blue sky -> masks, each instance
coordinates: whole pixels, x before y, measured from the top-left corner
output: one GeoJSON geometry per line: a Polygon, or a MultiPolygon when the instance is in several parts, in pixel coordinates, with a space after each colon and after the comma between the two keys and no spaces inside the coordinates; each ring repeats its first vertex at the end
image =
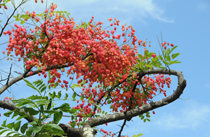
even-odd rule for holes
{"type": "MultiPolygon", "coordinates": [[[[128,122],[122,134],[132,136],[136,134],[143,133],[143,137],[175,137],[179,136],[188,137],[195,137],[199,136],[206,137],[210,136],[209,127],[210,129],[210,104],[209,100],[210,82],[209,78],[210,74],[209,56],[210,46],[210,2],[207,0],[161,0],[157,1],[149,0],[107,0],[103,1],[97,0],[77,0],[73,1],[61,0],[59,2],[55,0],[49,0],[48,3],[55,2],[58,6],[57,10],[65,10],[71,13],[74,18],[77,25],[82,21],[89,21],[93,15],[95,17],[95,21],[100,21],[104,22],[104,26],[109,26],[108,18],[115,18],[119,19],[121,25],[125,23],[132,26],[136,31],[136,35],[138,39],[146,40],[147,37],[153,47],[147,49],[158,53],[160,50],[157,38],[161,39],[161,32],[164,41],[172,43],[179,46],[174,52],[178,52],[182,54],[176,59],[181,60],[181,64],[172,65],[170,68],[174,70],[182,71],[187,82],[187,86],[179,99],[168,105],[155,110],[156,114],[155,115],[151,114],[151,122],[147,122],[145,123],[137,117],[132,119],[133,121],[128,122]]],[[[17,99],[27,97],[36,93],[29,88],[25,86],[25,82],[21,81],[17,85],[13,85],[10,89],[17,99]]],[[[36,11],[43,11],[46,7],[38,0],[38,5],[31,1],[25,5],[25,10],[36,11]]],[[[99,129],[102,128],[108,131],[117,132],[121,129],[118,125],[122,125],[123,121],[117,121],[119,122],[108,123],[108,126],[99,126],[99,129]]],[[[177,81],[175,77],[171,77],[173,81],[170,89],[167,89],[167,94],[171,94],[176,87],[177,81]]],[[[3,60],[1,64],[1,69],[8,72],[10,67],[10,63],[3,60]]],[[[11,94],[6,91],[0,97],[1,100],[6,96],[11,96],[11,94]]],[[[34,76],[27,79],[32,82],[39,77],[34,76]]],[[[165,96],[161,95],[153,99],[156,100],[162,99],[165,96]]],[[[1,45],[0,50],[1,51],[5,50],[6,45],[1,45]]],[[[2,37],[0,41],[2,42],[6,42],[6,37],[2,37]]],[[[6,118],[2,116],[0,119],[0,124],[6,118]]],[[[14,69],[18,71],[21,70],[13,64],[14,69]]],[[[60,122],[65,124],[68,119],[65,119],[60,122]]],[[[99,133],[96,137],[100,137],[103,135],[99,133]]],[[[4,113],[3,109],[0,109],[0,113],[4,113]]],[[[7,7],[10,9],[13,7],[9,6],[7,7]]],[[[141,48],[139,48],[139,52],[141,52],[141,48]]],[[[0,58],[4,57],[0,54],[0,58]]],[[[74,103],[70,105],[74,107],[74,103]]]]}

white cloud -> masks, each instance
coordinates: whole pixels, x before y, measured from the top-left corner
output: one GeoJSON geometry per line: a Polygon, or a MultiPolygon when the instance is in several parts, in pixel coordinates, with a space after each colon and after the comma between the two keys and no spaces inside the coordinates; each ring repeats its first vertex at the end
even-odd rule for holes
{"type": "Polygon", "coordinates": [[[200,11],[204,11],[204,12],[208,10],[209,6],[206,2],[201,2],[197,5],[197,9],[200,11]]]}
{"type": "MultiPolygon", "coordinates": [[[[171,23],[173,23],[173,19],[171,17],[169,18],[163,16],[165,12],[163,8],[155,3],[153,0],[113,0],[108,0],[104,1],[98,0],[84,0],[68,1],[60,0],[59,2],[56,0],[48,0],[47,6],[48,4],[49,6],[52,2],[58,5],[57,11],[58,10],[65,10],[71,13],[71,14],[75,19],[76,24],[80,23],[81,20],[85,21],[89,21],[90,20],[92,15],[96,16],[96,21],[106,21],[108,22],[107,18],[115,18],[115,17],[120,20],[120,25],[122,22],[122,24],[126,23],[130,25],[131,23],[136,22],[140,22],[144,24],[147,24],[146,18],[147,19],[151,18],[162,22],[171,23]]],[[[39,13],[44,11],[46,7],[46,2],[42,3],[41,4],[41,0],[38,0],[38,3],[36,3],[32,0],[23,5],[26,12],[28,9],[30,12],[35,11],[39,13]]],[[[22,0],[17,0],[15,1],[16,5],[22,0]]],[[[10,8],[12,8],[11,5],[10,3],[10,8]]]]}
{"type": "Polygon", "coordinates": [[[204,127],[210,127],[210,121],[209,123],[207,119],[209,119],[210,118],[209,114],[210,112],[210,108],[208,105],[195,102],[191,101],[188,101],[180,111],[175,112],[172,114],[166,114],[162,115],[162,117],[154,122],[157,125],[162,128],[163,127],[169,129],[189,128],[195,130],[195,129],[204,125],[206,126],[204,127]]]}
{"type": "MultiPolygon", "coordinates": [[[[151,17],[160,21],[165,22],[173,22],[173,20],[172,19],[168,19],[163,17],[165,11],[151,0],[131,0],[133,1],[125,0],[114,0],[116,1],[110,0],[103,1],[95,0],[88,1],[84,0],[79,0],[74,2],[70,1],[66,2],[62,2],[58,3],[58,9],[61,10],[69,10],[70,13],[77,13],[77,18],[83,19],[86,18],[90,19],[90,15],[98,15],[100,18],[107,19],[111,17],[116,17],[122,21],[122,20],[126,20],[128,19],[132,21],[140,21],[144,22],[142,18],[149,17],[151,17]],[[77,5],[79,4],[78,3],[84,3],[82,4],[77,5]]],[[[99,20],[101,19],[96,18],[99,20]]],[[[53,2],[57,3],[54,1],[53,1],[53,2]]]]}

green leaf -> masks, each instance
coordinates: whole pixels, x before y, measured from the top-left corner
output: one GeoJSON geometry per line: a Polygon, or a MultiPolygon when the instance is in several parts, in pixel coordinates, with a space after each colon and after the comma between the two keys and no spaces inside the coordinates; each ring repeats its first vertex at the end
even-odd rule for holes
{"type": "Polygon", "coordinates": [[[168,48],[164,51],[163,52],[165,53],[164,56],[169,56],[170,52],[170,49],[168,48]]]}
{"type": "Polygon", "coordinates": [[[40,93],[40,92],[37,88],[33,86],[33,84],[29,82],[29,81],[24,78],[22,79],[27,83],[25,84],[32,88],[36,90],[40,93]]]}
{"type": "Polygon", "coordinates": [[[166,60],[169,61],[171,60],[169,55],[165,56],[166,60]]]}
{"type": "Polygon", "coordinates": [[[43,106],[44,105],[49,104],[49,100],[45,99],[37,99],[39,100],[35,101],[39,106],[43,106]]]}
{"type": "Polygon", "coordinates": [[[70,125],[74,128],[76,126],[76,122],[74,121],[72,121],[70,125]]]}
{"type": "Polygon", "coordinates": [[[149,51],[147,49],[144,53],[146,59],[148,57],[149,51]]]}
{"type": "Polygon", "coordinates": [[[36,115],[40,112],[32,108],[24,108],[25,113],[26,112],[29,112],[30,115],[36,115]]]}
{"type": "Polygon", "coordinates": [[[111,104],[113,102],[110,100],[108,100],[107,104],[111,104]]]}
{"type": "Polygon", "coordinates": [[[58,86],[58,82],[55,83],[53,88],[56,88],[58,86]]]}
{"type": "Polygon", "coordinates": [[[53,99],[54,99],[56,94],[54,90],[52,95],[50,92],[49,95],[52,100],[53,99]]]}
{"type": "Polygon", "coordinates": [[[24,114],[26,115],[20,116],[15,120],[17,121],[23,118],[28,117],[28,115],[24,114]]]}
{"type": "Polygon", "coordinates": [[[83,94],[80,98],[80,100],[83,100],[84,99],[84,95],[83,94]]]}
{"type": "MultiPolygon", "coordinates": [[[[41,80],[34,81],[33,83],[38,87],[43,83],[43,82],[42,78],[41,80]]],[[[41,69],[41,68],[40,67],[40,69],[41,69]]]]}
{"type": "Polygon", "coordinates": [[[6,123],[7,119],[5,120],[4,121],[2,125],[0,126],[5,127],[6,127],[6,123]]]}
{"type": "Polygon", "coordinates": [[[26,22],[23,20],[21,20],[21,24],[24,24],[26,22]]]}
{"type": "Polygon", "coordinates": [[[48,103],[47,110],[51,110],[50,109],[52,105],[52,99],[50,97],[50,102],[48,103]]]}
{"type": "Polygon", "coordinates": [[[12,111],[8,111],[4,113],[4,116],[8,117],[14,112],[12,111]]]}
{"type": "Polygon", "coordinates": [[[92,93],[88,98],[88,100],[91,100],[92,96],[92,93]]]}
{"type": "Polygon", "coordinates": [[[133,137],[138,137],[144,135],[141,133],[137,135],[133,135],[133,137]]]}
{"type": "Polygon", "coordinates": [[[13,137],[18,137],[22,134],[17,133],[19,134],[14,134],[13,137]]]}
{"type": "Polygon", "coordinates": [[[174,64],[181,63],[180,61],[176,60],[175,61],[171,61],[170,64],[174,64]]]}
{"type": "Polygon", "coordinates": [[[58,110],[57,109],[54,113],[54,117],[53,120],[54,118],[54,123],[57,124],[58,124],[58,123],[61,119],[63,115],[63,112],[58,110]]]}
{"type": "MultiPolygon", "coordinates": [[[[24,19],[25,18],[29,16],[27,15],[21,15],[20,18],[24,19]]],[[[19,14],[18,15],[19,17],[19,14]]]]}
{"type": "Polygon", "coordinates": [[[14,122],[7,124],[7,126],[6,127],[10,129],[12,129],[14,125],[14,122]]]}
{"type": "Polygon", "coordinates": [[[72,109],[68,112],[71,114],[73,114],[78,111],[76,109],[72,109]]]}
{"type": "Polygon", "coordinates": [[[140,115],[138,116],[141,117],[144,115],[142,114],[140,115]]]}
{"type": "Polygon", "coordinates": [[[60,99],[61,95],[61,92],[58,92],[58,95],[55,97],[60,99]]]}
{"type": "Polygon", "coordinates": [[[144,116],[142,116],[141,119],[142,121],[144,118],[144,116]]]}
{"type": "Polygon", "coordinates": [[[24,134],[28,126],[28,123],[25,123],[21,128],[21,130],[20,130],[22,134],[24,134]]]}
{"type": "Polygon", "coordinates": [[[12,134],[16,132],[10,131],[12,132],[7,133],[6,137],[7,137],[12,134]]]}
{"type": "Polygon", "coordinates": [[[40,90],[41,92],[41,93],[46,90],[47,86],[45,86],[40,90]]]}
{"type": "Polygon", "coordinates": [[[61,133],[64,134],[64,133],[63,129],[59,126],[55,124],[48,124],[44,126],[48,127],[52,128],[50,129],[57,131],[55,132],[60,132],[61,135],[61,133]]]}
{"type": "Polygon", "coordinates": [[[146,119],[144,119],[144,122],[146,122],[146,119]]]}
{"type": "Polygon", "coordinates": [[[4,131],[3,129],[0,133],[1,136],[4,132],[9,131],[10,130],[6,129],[4,131]]]}
{"type": "Polygon", "coordinates": [[[51,85],[49,83],[48,88],[49,89],[51,89],[51,85]]]}
{"type": "Polygon", "coordinates": [[[148,119],[146,120],[150,122],[150,119],[148,119]]]}
{"type": "Polygon", "coordinates": [[[30,127],[28,128],[32,128],[32,132],[35,133],[39,133],[42,129],[44,125],[40,126],[30,127]]]}
{"type": "Polygon", "coordinates": [[[179,46],[174,46],[171,50],[169,54],[176,48],[179,46]]]}
{"type": "MultiPolygon", "coordinates": [[[[42,99],[44,97],[36,95],[33,95],[27,98],[28,99],[33,100],[42,99]]],[[[25,99],[22,100],[25,101],[25,99]]]]}
{"type": "Polygon", "coordinates": [[[21,121],[18,121],[18,122],[14,124],[14,130],[17,131],[18,131],[20,127],[21,121]]]}
{"type": "Polygon", "coordinates": [[[171,58],[172,56],[172,60],[173,59],[180,55],[180,53],[174,53],[176,54],[172,54],[171,58]]]}
{"type": "Polygon", "coordinates": [[[74,92],[72,96],[72,97],[74,100],[76,96],[76,92],[74,92]]]}
{"type": "Polygon", "coordinates": [[[147,67],[152,68],[152,65],[148,64],[146,64],[147,67]]]}
{"type": "Polygon", "coordinates": [[[167,65],[170,64],[164,60],[163,59],[163,63],[167,65]]]}
{"type": "Polygon", "coordinates": [[[152,58],[151,60],[152,62],[156,62],[160,59],[156,57],[154,58],[152,58]]]}
{"type": "Polygon", "coordinates": [[[162,60],[160,61],[163,61],[163,57],[161,55],[157,56],[162,60]]]}
{"type": "Polygon", "coordinates": [[[44,108],[42,104],[40,107],[40,112],[43,112],[44,110],[44,108]]]}
{"type": "MultiPolygon", "coordinates": [[[[33,104],[35,105],[35,103],[33,101],[26,99],[24,100],[23,100],[15,105],[19,107],[26,105],[33,104]]],[[[20,99],[19,98],[19,100],[20,100],[20,99]]]]}
{"type": "Polygon", "coordinates": [[[43,87],[46,87],[45,83],[43,83],[39,88],[40,91],[43,87]]]}
{"type": "Polygon", "coordinates": [[[59,109],[64,112],[69,112],[70,111],[70,107],[69,103],[65,103],[60,106],[52,109],[55,110],[59,109]]]}
{"type": "Polygon", "coordinates": [[[77,87],[81,87],[77,85],[79,84],[72,84],[72,86],[71,86],[73,89],[77,87]]]}
{"type": "Polygon", "coordinates": [[[99,75],[98,76],[99,81],[103,80],[102,79],[102,77],[103,76],[99,75]]]}
{"type": "Polygon", "coordinates": [[[29,127],[26,132],[26,136],[30,137],[32,135],[33,131],[33,127],[29,127]]]}

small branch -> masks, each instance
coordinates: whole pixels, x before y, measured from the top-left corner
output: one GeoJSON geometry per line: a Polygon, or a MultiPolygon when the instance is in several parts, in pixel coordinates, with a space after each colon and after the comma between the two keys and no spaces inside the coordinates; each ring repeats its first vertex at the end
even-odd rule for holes
{"type": "Polygon", "coordinates": [[[10,70],[6,84],[7,85],[8,85],[9,79],[11,74],[12,64],[11,65],[10,70]]]}
{"type": "Polygon", "coordinates": [[[2,35],[4,30],[8,24],[10,19],[11,19],[18,8],[22,5],[24,0],[22,0],[22,2],[18,5],[20,6],[16,7],[11,15],[7,20],[5,24],[0,33],[0,38],[2,35]]]}
{"type": "Polygon", "coordinates": [[[126,120],[124,120],[123,124],[119,132],[119,133],[118,137],[121,137],[121,134],[125,125],[126,125],[126,120]]]}

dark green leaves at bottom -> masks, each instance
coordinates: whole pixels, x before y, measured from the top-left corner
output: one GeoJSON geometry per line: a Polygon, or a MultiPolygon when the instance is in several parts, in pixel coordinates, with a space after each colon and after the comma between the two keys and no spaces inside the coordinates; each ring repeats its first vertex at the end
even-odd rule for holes
{"type": "Polygon", "coordinates": [[[63,115],[63,112],[58,110],[57,109],[54,113],[54,123],[57,124],[58,124],[58,123],[61,119],[63,115]]]}
{"type": "Polygon", "coordinates": [[[18,131],[20,127],[21,121],[18,121],[18,122],[14,124],[14,130],[17,131],[18,131]]]}
{"type": "Polygon", "coordinates": [[[21,130],[20,130],[22,134],[24,134],[28,126],[28,123],[25,123],[21,128],[21,130]]]}

